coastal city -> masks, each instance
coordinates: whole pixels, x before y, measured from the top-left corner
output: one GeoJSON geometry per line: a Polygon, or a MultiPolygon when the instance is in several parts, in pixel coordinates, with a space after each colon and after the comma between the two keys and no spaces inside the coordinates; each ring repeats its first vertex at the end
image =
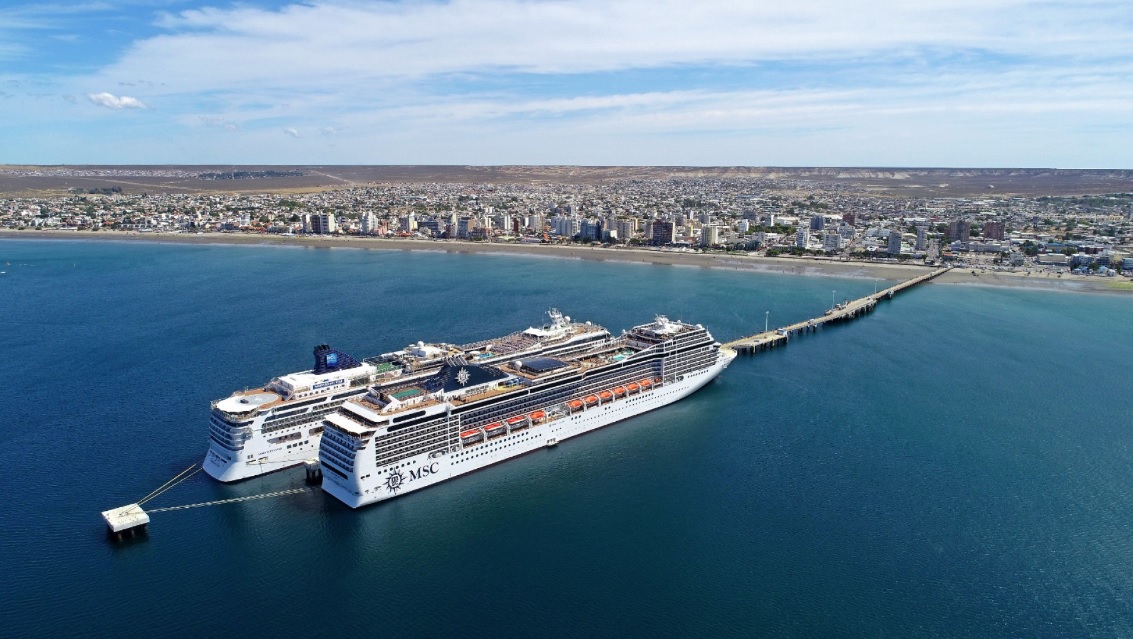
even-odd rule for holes
{"type": "MultiPolygon", "coordinates": [[[[731,253],[909,264],[948,265],[1009,271],[1030,270],[1111,277],[1133,273],[1133,193],[1081,196],[913,197],[871,193],[862,188],[818,180],[726,179],[610,180],[591,184],[378,183],[306,192],[271,192],[270,179],[302,174],[297,171],[234,171],[195,175],[196,179],[265,182],[264,193],[124,193],[120,187],[77,189],[57,196],[11,197],[0,200],[0,229],[86,233],[223,234],[395,238],[404,240],[571,245],[684,252],[731,253]]],[[[129,170],[92,173],[130,177],[129,170]]],[[[157,173],[179,177],[186,171],[169,169],[157,173]]]]}

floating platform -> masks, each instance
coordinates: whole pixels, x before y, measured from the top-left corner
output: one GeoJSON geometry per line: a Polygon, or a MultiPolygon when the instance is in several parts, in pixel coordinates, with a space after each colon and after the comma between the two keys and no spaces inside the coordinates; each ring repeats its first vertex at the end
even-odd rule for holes
{"type": "Polygon", "coordinates": [[[137,504],[131,504],[102,512],[101,514],[108,527],[108,535],[120,541],[127,536],[132,537],[138,534],[145,534],[147,525],[150,521],[149,515],[137,504]]]}

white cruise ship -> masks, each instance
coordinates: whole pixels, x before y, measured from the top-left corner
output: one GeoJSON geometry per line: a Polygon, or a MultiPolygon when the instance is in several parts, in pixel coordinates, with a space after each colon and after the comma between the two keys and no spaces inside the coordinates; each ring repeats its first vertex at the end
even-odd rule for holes
{"type": "Polygon", "coordinates": [[[323,430],[322,419],[339,409],[345,400],[365,396],[371,385],[408,384],[433,376],[449,358],[458,357],[481,364],[491,364],[520,357],[568,354],[608,340],[611,336],[601,327],[574,322],[552,309],[549,324],[497,338],[460,346],[444,343],[417,342],[401,350],[360,361],[324,344],[314,349],[315,365],[313,369],[277,377],[261,388],[236,392],[226,399],[213,402],[210,415],[209,448],[202,465],[206,472],[220,481],[229,482],[265,474],[300,464],[316,456],[323,430]]]}
{"type": "Polygon", "coordinates": [[[319,450],[324,490],[354,508],[395,497],[546,446],[677,401],[704,386],[728,366],[737,353],[718,344],[704,327],[658,317],[653,323],[638,326],[616,338],[609,336],[572,352],[509,358],[498,363],[478,362],[462,357],[449,357],[439,369],[421,378],[377,383],[364,397],[349,399],[321,422],[325,428],[319,450]]]}

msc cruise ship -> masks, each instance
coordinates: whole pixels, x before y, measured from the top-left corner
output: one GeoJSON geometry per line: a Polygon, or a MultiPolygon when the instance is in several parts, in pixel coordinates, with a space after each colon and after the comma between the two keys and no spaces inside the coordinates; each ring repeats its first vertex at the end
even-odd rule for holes
{"type": "MultiPolygon", "coordinates": [[[[389,499],[561,441],[668,404],[687,396],[714,379],[735,358],[736,352],[720,346],[704,327],[659,317],[618,337],[586,324],[596,338],[560,352],[517,352],[515,356],[477,359],[465,353],[445,357],[438,367],[422,375],[379,380],[364,395],[349,397],[320,420],[323,433],[319,447],[324,490],[353,508],[389,499]]],[[[539,329],[530,329],[522,335],[540,341],[539,329]]]]}

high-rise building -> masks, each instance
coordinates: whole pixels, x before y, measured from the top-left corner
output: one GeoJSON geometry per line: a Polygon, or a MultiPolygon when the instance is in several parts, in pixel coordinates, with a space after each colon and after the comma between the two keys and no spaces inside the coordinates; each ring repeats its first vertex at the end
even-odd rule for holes
{"type": "Polygon", "coordinates": [[[815,231],[820,231],[824,230],[825,226],[825,220],[824,216],[820,215],[814,215],[810,220],[810,230],[815,231]]]}
{"type": "Polygon", "coordinates": [[[620,219],[616,221],[616,228],[618,239],[622,241],[626,241],[633,237],[633,236],[636,231],[636,219],[632,218],[627,219],[620,219]]]}
{"type": "Polygon", "coordinates": [[[702,227],[701,232],[701,245],[706,247],[720,245],[720,226],[713,224],[707,224],[702,227]]]}
{"type": "Polygon", "coordinates": [[[652,244],[656,246],[660,246],[672,244],[675,240],[675,227],[673,222],[664,220],[652,220],[652,244]]]}
{"type": "Polygon", "coordinates": [[[536,232],[540,233],[544,231],[545,224],[544,217],[539,214],[532,214],[526,217],[525,223],[528,228],[536,232]]]}
{"type": "Polygon", "coordinates": [[[985,239],[1004,240],[1005,238],[1005,223],[998,221],[991,221],[984,224],[982,234],[985,239]]]}
{"type": "Polygon", "coordinates": [[[471,217],[462,216],[457,220],[456,229],[456,234],[459,239],[469,239],[474,226],[474,223],[471,217]]]}
{"type": "Polygon", "coordinates": [[[823,249],[827,251],[837,251],[843,249],[842,238],[839,233],[831,230],[824,233],[823,244],[823,249]]]}
{"type": "Polygon", "coordinates": [[[897,255],[901,253],[902,239],[902,234],[899,230],[893,229],[889,231],[888,240],[887,253],[890,255],[897,255]]]}
{"type": "Polygon", "coordinates": [[[809,229],[806,227],[800,226],[796,233],[795,244],[796,247],[805,249],[808,246],[810,237],[809,229]]]}
{"type": "Polygon", "coordinates": [[[304,216],[304,232],[312,234],[332,234],[336,232],[337,228],[337,220],[333,214],[321,213],[323,214],[308,214],[304,216]]]}
{"type": "Polygon", "coordinates": [[[921,225],[915,226],[916,235],[915,251],[924,251],[926,248],[928,227],[921,225]]]}
{"type": "Polygon", "coordinates": [[[443,231],[443,228],[439,220],[431,218],[425,218],[418,221],[418,230],[436,237],[440,236],[443,231]]]}
{"type": "Polygon", "coordinates": [[[580,221],[577,217],[571,216],[557,216],[551,219],[552,226],[552,230],[557,234],[564,237],[573,237],[579,233],[580,229],[580,221]]]}
{"type": "Polygon", "coordinates": [[[583,240],[600,241],[603,239],[603,224],[601,220],[592,220],[586,219],[581,222],[580,229],[580,235],[583,240]]]}
{"type": "Polygon", "coordinates": [[[957,241],[968,242],[970,239],[971,223],[966,220],[954,220],[949,224],[947,241],[957,241]]]}
{"type": "Polygon", "coordinates": [[[363,234],[373,234],[377,232],[378,220],[377,216],[370,212],[365,212],[360,215],[360,232],[363,234]]]}

